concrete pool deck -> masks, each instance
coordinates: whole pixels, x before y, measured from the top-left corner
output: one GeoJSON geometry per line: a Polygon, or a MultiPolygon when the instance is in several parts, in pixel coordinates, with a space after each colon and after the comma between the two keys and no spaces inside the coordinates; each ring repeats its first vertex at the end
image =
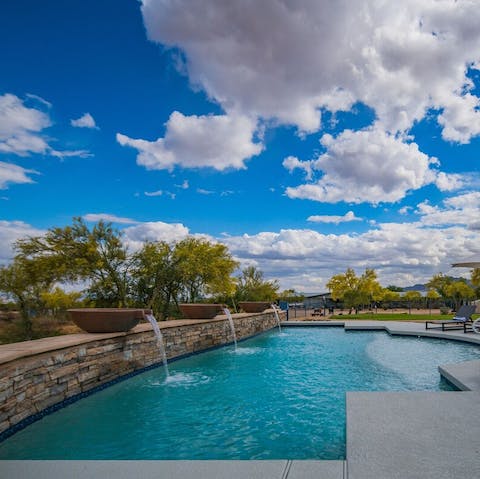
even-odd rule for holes
{"type": "MultiPolygon", "coordinates": [[[[462,391],[455,392],[347,392],[346,461],[285,460],[261,461],[0,461],[0,477],[20,479],[52,479],[68,477],[75,479],[94,479],[115,476],[120,479],[136,477],[147,479],[161,478],[182,479],[224,478],[233,479],[408,479],[480,479],[480,415],[477,410],[480,403],[480,360],[450,365],[439,365],[439,372],[462,391]]],[[[425,330],[424,323],[391,322],[347,320],[343,321],[288,322],[282,324],[287,327],[308,326],[343,326],[347,331],[364,330],[386,330],[389,334],[411,335],[464,341],[480,345],[480,335],[459,331],[425,330]]]]}

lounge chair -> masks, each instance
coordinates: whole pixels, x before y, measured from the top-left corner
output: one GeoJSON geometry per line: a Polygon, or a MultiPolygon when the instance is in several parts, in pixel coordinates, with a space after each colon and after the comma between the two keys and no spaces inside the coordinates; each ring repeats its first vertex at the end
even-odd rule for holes
{"type": "Polygon", "coordinates": [[[476,319],[471,322],[466,322],[463,324],[464,332],[465,333],[469,332],[473,332],[479,334],[480,334],[480,318],[476,319]]]}
{"type": "Polygon", "coordinates": [[[443,331],[451,329],[463,329],[466,333],[465,324],[472,324],[472,315],[476,309],[476,305],[462,305],[459,309],[454,318],[447,320],[440,320],[426,321],[425,325],[425,329],[440,329],[443,331]],[[427,326],[431,324],[436,326],[427,326]]]}

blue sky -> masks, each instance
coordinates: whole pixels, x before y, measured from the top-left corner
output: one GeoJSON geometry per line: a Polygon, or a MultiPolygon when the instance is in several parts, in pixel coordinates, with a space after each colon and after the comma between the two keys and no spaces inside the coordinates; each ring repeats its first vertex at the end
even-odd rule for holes
{"type": "Polygon", "coordinates": [[[277,0],[226,2],[217,0],[181,1],[17,1],[4,2],[0,8],[0,259],[4,264],[12,257],[11,244],[16,238],[70,223],[74,215],[91,222],[102,218],[113,221],[133,250],[145,239],[175,241],[190,233],[226,243],[243,266],[254,264],[285,287],[311,292],[322,291],[331,276],[351,266],[360,273],[368,266],[376,269],[383,284],[407,285],[428,280],[434,273],[468,274],[449,267],[452,262],[480,256],[480,194],[479,190],[480,114],[480,11],[473,1],[404,1],[401,13],[395,3],[359,0],[353,9],[347,1],[290,2],[277,0]]]}

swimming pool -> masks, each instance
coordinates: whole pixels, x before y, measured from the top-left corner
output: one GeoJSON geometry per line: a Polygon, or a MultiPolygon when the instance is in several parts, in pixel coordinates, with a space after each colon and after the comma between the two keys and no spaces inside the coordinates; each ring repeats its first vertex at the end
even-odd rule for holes
{"type": "Polygon", "coordinates": [[[167,380],[163,368],[154,369],[103,390],[38,421],[0,444],[0,459],[343,459],[345,455],[345,391],[364,391],[453,390],[451,386],[441,379],[437,369],[438,365],[480,358],[479,346],[443,340],[393,336],[383,332],[346,332],[341,328],[284,328],[282,334],[276,330],[240,343],[236,352],[233,345],[170,363],[170,376],[167,380]]]}

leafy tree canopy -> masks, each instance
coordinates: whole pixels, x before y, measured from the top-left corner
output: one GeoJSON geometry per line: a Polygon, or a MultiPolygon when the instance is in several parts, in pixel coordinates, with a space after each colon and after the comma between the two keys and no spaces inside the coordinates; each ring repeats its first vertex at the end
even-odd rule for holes
{"type": "Polygon", "coordinates": [[[241,274],[237,279],[237,286],[235,296],[236,301],[275,301],[279,287],[277,280],[272,281],[266,280],[262,271],[253,266],[249,266],[242,270],[241,274]]]}

